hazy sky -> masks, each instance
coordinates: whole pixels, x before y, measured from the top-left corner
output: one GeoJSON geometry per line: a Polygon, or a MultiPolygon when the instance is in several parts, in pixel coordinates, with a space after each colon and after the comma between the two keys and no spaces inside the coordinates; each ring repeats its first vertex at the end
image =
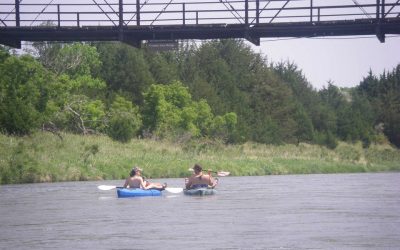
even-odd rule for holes
{"type": "Polygon", "coordinates": [[[273,62],[288,61],[294,62],[301,69],[308,80],[315,88],[320,89],[330,80],[338,87],[353,87],[359,84],[363,77],[367,76],[370,68],[375,75],[380,75],[385,70],[391,70],[400,63],[400,36],[389,36],[384,43],[380,43],[378,39],[374,36],[361,37],[310,38],[294,39],[262,39],[261,47],[252,46],[255,51],[260,52],[267,56],[268,60],[273,62]]]}

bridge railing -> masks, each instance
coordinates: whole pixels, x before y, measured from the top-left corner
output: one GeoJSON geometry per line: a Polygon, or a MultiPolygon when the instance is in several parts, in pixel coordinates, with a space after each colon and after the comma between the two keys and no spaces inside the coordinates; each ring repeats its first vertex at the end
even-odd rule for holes
{"type": "Polygon", "coordinates": [[[364,0],[361,5],[355,0],[342,1],[334,0],[216,0],[174,0],[159,0],[155,1],[145,0],[62,0],[55,1],[33,0],[2,0],[0,4],[0,27],[35,27],[45,25],[51,25],[61,27],[104,26],[128,26],[189,25],[238,24],[251,25],[288,22],[312,22],[366,19],[400,18],[400,0],[364,0]]]}

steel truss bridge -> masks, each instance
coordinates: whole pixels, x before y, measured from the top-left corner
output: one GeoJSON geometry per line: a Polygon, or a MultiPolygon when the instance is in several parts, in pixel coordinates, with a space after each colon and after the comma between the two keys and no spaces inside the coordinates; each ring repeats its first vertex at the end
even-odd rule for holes
{"type": "Polygon", "coordinates": [[[143,41],[165,41],[187,39],[211,39],[244,38],[256,45],[260,45],[260,38],[305,37],[376,35],[380,41],[384,43],[386,34],[400,34],[400,0],[212,0],[52,0],[1,0],[0,5],[0,44],[21,48],[21,41],[121,41],[139,47],[143,41]]]}

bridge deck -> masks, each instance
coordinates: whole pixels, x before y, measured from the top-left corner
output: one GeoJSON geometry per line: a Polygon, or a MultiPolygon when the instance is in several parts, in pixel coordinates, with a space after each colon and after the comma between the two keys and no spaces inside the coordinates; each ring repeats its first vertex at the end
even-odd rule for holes
{"type": "Polygon", "coordinates": [[[172,0],[159,0],[154,4],[147,0],[104,0],[103,5],[93,0],[65,0],[58,3],[45,4],[43,0],[37,0],[26,3],[22,0],[5,0],[0,5],[0,43],[20,48],[22,41],[122,41],[137,46],[144,40],[212,39],[235,38],[244,38],[258,45],[261,37],[306,37],[329,36],[376,35],[383,43],[387,34],[400,34],[400,0],[365,0],[362,5],[356,3],[344,5],[334,4],[328,6],[329,0],[295,0],[236,0],[232,1],[224,0],[215,1],[199,0],[187,0],[183,2],[176,3],[172,0]]]}

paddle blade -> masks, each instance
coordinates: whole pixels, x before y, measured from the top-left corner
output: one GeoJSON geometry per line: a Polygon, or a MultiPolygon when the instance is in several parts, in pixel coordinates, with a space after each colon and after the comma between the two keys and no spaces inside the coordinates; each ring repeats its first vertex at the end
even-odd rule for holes
{"type": "Polygon", "coordinates": [[[172,193],[179,193],[183,192],[183,188],[172,188],[169,187],[165,188],[165,191],[172,193]]]}
{"type": "MultiPolygon", "coordinates": [[[[203,171],[215,173],[218,175],[216,176],[222,177],[229,176],[230,174],[230,172],[224,171],[220,171],[216,172],[218,171],[209,170],[205,170],[203,171]]],[[[188,171],[192,171],[193,172],[194,170],[190,168],[189,170],[188,168],[188,171]]]]}
{"type": "Polygon", "coordinates": [[[230,175],[230,172],[222,171],[218,171],[217,174],[218,176],[222,177],[230,175]]]}
{"type": "Polygon", "coordinates": [[[107,191],[107,190],[111,190],[116,188],[116,186],[103,185],[99,185],[97,188],[100,190],[107,191]]]}

